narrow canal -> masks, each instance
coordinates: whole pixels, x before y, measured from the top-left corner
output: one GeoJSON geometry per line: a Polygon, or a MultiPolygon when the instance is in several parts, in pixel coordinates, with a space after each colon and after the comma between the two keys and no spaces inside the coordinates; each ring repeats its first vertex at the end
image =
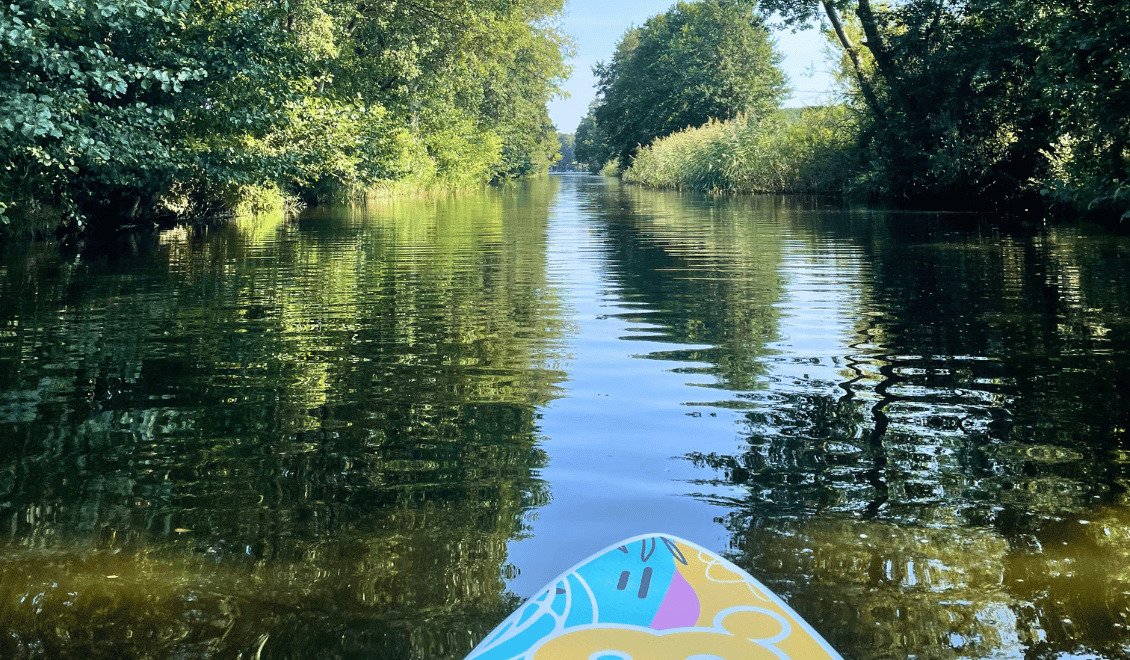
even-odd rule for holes
{"type": "Polygon", "coordinates": [[[1088,226],[1009,228],[971,217],[835,209],[796,199],[703,197],[642,190],[590,175],[562,175],[475,195],[318,210],[295,220],[239,220],[221,229],[178,229],[60,247],[52,243],[0,245],[0,657],[460,658],[520,601],[575,561],[623,537],[667,531],[721,552],[774,589],[848,658],[1120,658],[1130,655],[1130,387],[1130,238],[1088,226]]]}

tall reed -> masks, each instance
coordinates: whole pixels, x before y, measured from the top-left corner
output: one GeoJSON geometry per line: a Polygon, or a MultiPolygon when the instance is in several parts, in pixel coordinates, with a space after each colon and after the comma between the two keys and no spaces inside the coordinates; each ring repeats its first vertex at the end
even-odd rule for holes
{"type": "Polygon", "coordinates": [[[623,174],[624,180],[650,186],[690,190],[775,193],[843,193],[854,171],[858,127],[847,107],[809,107],[800,112],[778,111],[757,120],[743,117],[723,122],[712,121],[698,128],[689,128],[656,141],[639,151],[632,165],[623,174]]]}

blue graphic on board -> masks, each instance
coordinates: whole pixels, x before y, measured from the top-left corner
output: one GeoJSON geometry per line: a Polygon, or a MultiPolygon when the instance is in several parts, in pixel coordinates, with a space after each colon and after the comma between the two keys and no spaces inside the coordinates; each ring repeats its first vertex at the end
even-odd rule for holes
{"type": "Polygon", "coordinates": [[[687,563],[674,544],[660,537],[650,537],[618,547],[591,560],[569,573],[548,590],[531,599],[522,609],[516,622],[504,624],[479,646],[488,650],[474,656],[475,660],[506,660],[517,656],[554,632],[589,624],[610,623],[647,627],[652,624],[676,575],[676,562],[687,563]],[[496,647],[490,645],[506,636],[510,637],[496,647]]]}

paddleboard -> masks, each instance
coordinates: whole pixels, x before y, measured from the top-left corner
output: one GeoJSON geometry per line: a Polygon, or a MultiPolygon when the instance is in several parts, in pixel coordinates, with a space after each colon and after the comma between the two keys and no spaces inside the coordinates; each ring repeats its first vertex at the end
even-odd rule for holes
{"type": "Polygon", "coordinates": [[[734,564],[697,544],[666,534],[648,534],[627,539],[591,556],[556,578],[494,629],[466,658],[470,660],[673,660],[843,659],[821,636],[774,593],[734,564]]]}

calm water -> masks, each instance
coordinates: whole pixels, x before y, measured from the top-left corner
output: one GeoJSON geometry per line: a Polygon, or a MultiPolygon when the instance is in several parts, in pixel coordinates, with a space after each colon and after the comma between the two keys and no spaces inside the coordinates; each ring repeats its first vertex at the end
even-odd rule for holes
{"type": "Polygon", "coordinates": [[[775,589],[849,658],[1116,658],[1130,656],[1130,387],[1130,240],[1083,227],[1004,231],[968,218],[824,210],[795,200],[702,198],[628,188],[590,176],[562,176],[460,199],[321,211],[295,221],[240,222],[211,232],[178,230],[74,247],[38,243],[0,249],[0,657],[314,657],[457,658],[541,584],[589,553],[637,532],[667,531],[723,552],[775,589]]]}

